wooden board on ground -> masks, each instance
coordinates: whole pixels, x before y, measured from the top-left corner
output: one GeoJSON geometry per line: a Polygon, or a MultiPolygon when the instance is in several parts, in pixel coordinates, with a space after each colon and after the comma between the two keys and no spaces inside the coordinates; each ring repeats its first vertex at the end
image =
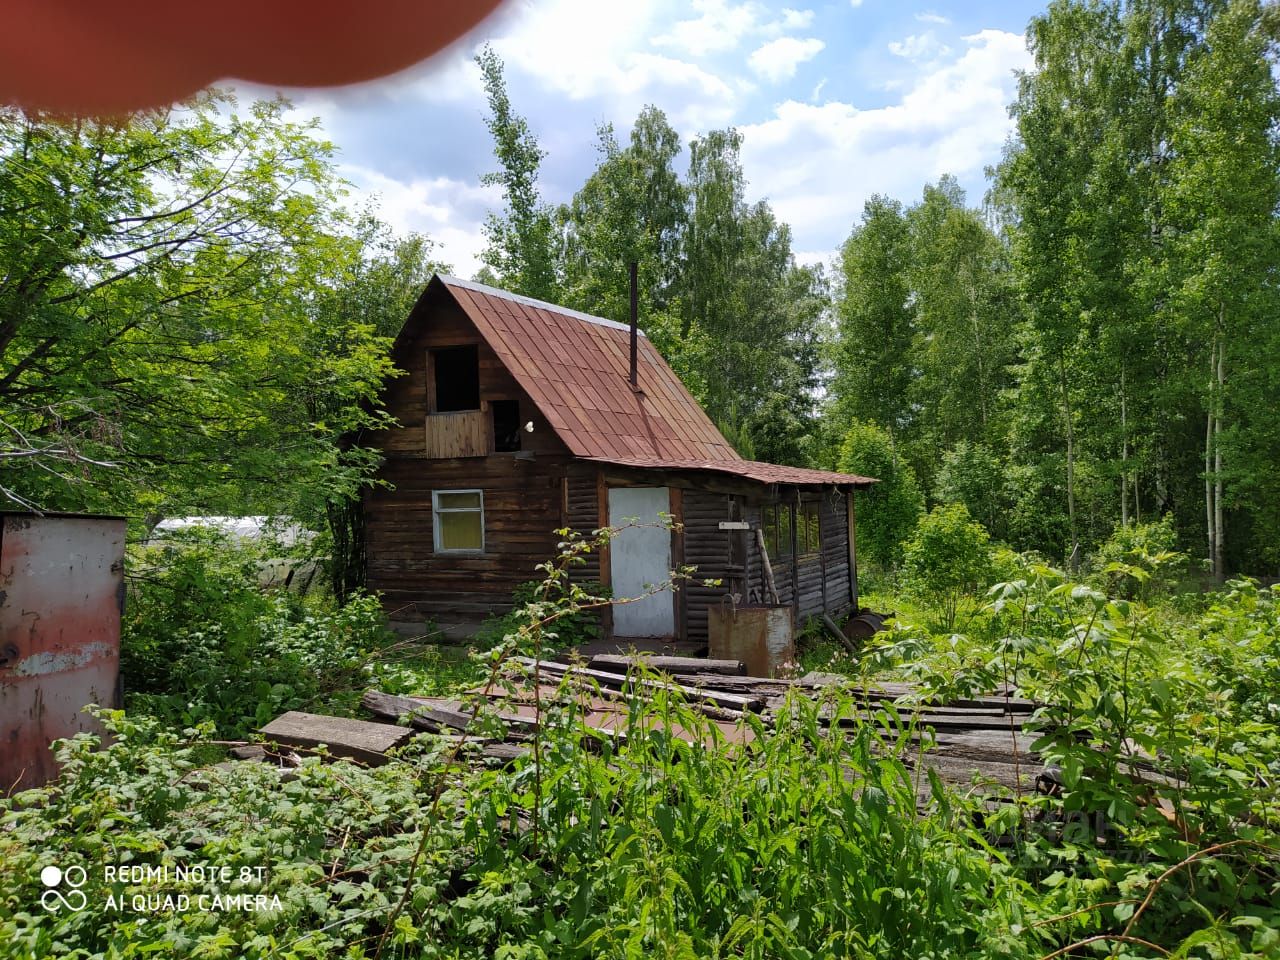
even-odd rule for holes
{"type": "Polygon", "coordinates": [[[653,655],[622,655],[600,654],[592,657],[588,665],[592,669],[617,673],[625,673],[633,666],[642,665],[652,670],[669,674],[745,676],[746,666],[741,660],[733,660],[653,655]]]}
{"type": "Polygon", "coordinates": [[[386,752],[407,742],[413,735],[413,730],[388,724],[290,711],[273,720],[259,731],[267,741],[313,749],[325,744],[333,755],[357,760],[370,765],[377,765],[387,762],[386,752]]]}
{"type": "Polygon", "coordinates": [[[688,657],[698,657],[706,652],[706,642],[679,640],[661,637],[657,638],[619,638],[612,640],[596,640],[581,645],[569,652],[588,660],[597,655],[629,655],[633,653],[647,653],[665,656],[688,657]]]}

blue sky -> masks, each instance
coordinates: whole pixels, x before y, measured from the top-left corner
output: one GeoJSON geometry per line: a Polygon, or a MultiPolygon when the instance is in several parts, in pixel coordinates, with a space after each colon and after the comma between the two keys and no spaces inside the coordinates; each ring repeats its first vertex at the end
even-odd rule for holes
{"type": "Polygon", "coordinates": [[[494,168],[479,73],[471,59],[479,45],[490,41],[504,61],[514,109],[526,116],[547,155],[542,171],[542,195],[553,203],[567,200],[596,165],[596,126],[610,121],[623,139],[642,106],[656,103],[685,138],[730,124],[741,130],[749,201],[767,197],[779,217],[793,227],[793,247],[803,262],[827,260],[847,236],[867,197],[877,192],[913,201],[925,183],[953,172],[977,202],[984,189],[983,167],[996,161],[1011,125],[1005,109],[1015,89],[1014,71],[1030,65],[1022,34],[1040,4],[896,0],[832,0],[823,3],[698,0],[513,0],[467,38],[411,71],[367,85],[328,91],[289,92],[301,117],[318,116],[339,151],[340,170],[355,186],[355,198],[375,198],[385,219],[400,231],[418,230],[436,241],[438,255],[465,277],[477,269],[485,210],[501,205],[497,190],[480,187],[479,175],[494,168]]]}

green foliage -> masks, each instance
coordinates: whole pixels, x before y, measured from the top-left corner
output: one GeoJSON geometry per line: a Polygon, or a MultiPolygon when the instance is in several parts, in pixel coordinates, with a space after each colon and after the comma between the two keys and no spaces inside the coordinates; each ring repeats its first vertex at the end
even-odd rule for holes
{"type": "Polygon", "coordinates": [[[1272,365],[1255,361],[1272,350],[1272,291],[1264,264],[1273,263],[1280,181],[1275,132],[1280,109],[1274,82],[1274,32],[1260,4],[1246,0],[1211,4],[1055,4],[1032,21],[1028,35],[1037,68],[1023,76],[1014,109],[1019,141],[998,170],[1000,190],[1010,205],[1012,254],[1020,292],[1028,308],[1015,403],[1015,448],[1028,463],[1037,453],[1061,456],[1070,543],[1104,538],[1114,522],[1173,512],[1182,542],[1201,542],[1219,578],[1247,557],[1232,531],[1250,532],[1250,564],[1269,558],[1255,534],[1275,522],[1269,495],[1275,471],[1261,468],[1260,450],[1274,450],[1275,433],[1259,399],[1272,365]],[[1104,523],[1088,530],[1073,501],[1078,465],[1109,481],[1104,523]]]}
{"type": "Polygon", "coordinates": [[[923,501],[912,468],[896,454],[892,438],[886,431],[869,423],[853,421],[843,436],[837,468],[842,471],[879,479],[870,490],[856,494],[859,560],[885,568],[896,567],[901,561],[903,543],[910,534],[923,510],[923,501]]]}
{"type": "Polygon", "coordinates": [[[907,360],[914,335],[907,272],[910,257],[908,226],[900,203],[878,195],[866,202],[862,219],[842,248],[842,295],[837,306],[840,339],[834,387],[839,398],[839,415],[872,422],[894,434],[900,433],[907,421],[912,364],[907,360]]]}
{"type": "MultiPolygon", "coordinates": [[[[1022,946],[1016,932],[1028,917],[1021,884],[971,825],[972,804],[932,786],[939,812],[919,818],[909,728],[883,742],[872,726],[820,727],[817,705],[796,701],[784,709],[779,733],[741,749],[706,749],[696,741],[719,742],[715,725],[679,700],[634,701],[620,741],[594,735],[594,750],[581,749],[575,694],[565,687],[548,706],[559,719],[548,725],[539,755],[503,769],[458,772],[445,789],[442,817],[432,813],[429,791],[448,762],[425,736],[400,760],[370,771],[351,763],[305,762],[286,783],[267,765],[239,764],[229,770],[200,769],[193,748],[155,724],[108,717],[115,741],[102,748],[86,735],[64,746],[65,776],[51,788],[0,803],[0,846],[7,868],[0,884],[0,935],[17,958],[77,949],[86,957],[180,953],[194,948],[236,957],[373,957],[382,930],[388,930],[386,956],[807,956],[1035,956],[1036,933],[1022,946]],[[260,913],[160,911],[141,924],[106,906],[106,898],[158,892],[142,883],[102,882],[102,864],[249,868],[252,879],[234,890],[279,897],[280,907],[260,913]],[[38,908],[40,868],[53,862],[87,867],[89,909],[49,913],[38,908]],[[537,820],[537,830],[513,830],[517,812],[537,820]],[[424,851],[412,875],[409,861],[420,844],[424,851]],[[392,912],[409,884],[404,912],[392,912]]],[[[837,693],[824,708],[852,719],[856,704],[837,693]]],[[[210,895],[218,884],[177,883],[165,891],[210,895]]]]}
{"type": "Polygon", "coordinates": [[[935,495],[938,502],[963,504],[970,514],[995,536],[1002,539],[1007,535],[1007,514],[1008,506],[1005,491],[1006,479],[1004,465],[992,449],[984,444],[962,440],[944,454],[936,479],[935,495]]]}
{"type": "Polygon", "coordinates": [[[1189,623],[1134,601],[1113,599],[1038,562],[1027,560],[1016,578],[992,587],[986,605],[967,621],[966,633],[934,635],[920,625],[902,622],[874,642],[866,657],[882,665],[896,664],[900,676],[924,684],[919,696],[965,696],[1003,686],[1040,704],[1032,721],[1049,788],[1017,795],[1027,817],[1011,836],[1020,874],[1044,891],[1062,945],[1125,935],[1156,945],[1126,955],[1149,956],[1182,948],[1185,956],[1273,957],[1277,941],[1264,933],[1280,924],[1280,840],[1277,797],[1270,785],[1280,762],[1280,717],[1272,704],[1280,632],[1274,597],[1249,582],[1237,582],[1209,611],[1189,623]]]}
{"type": "Polygon", "coordinates": [[[1171,516],[1166,515],[1158,521],[1144,524],[1118,525],[1110,538],[1102,544],[1091,557],[1089,567],[1100,578],[1103,588],[1109,595],[1149,601],[1156,595],[1167,593],[1186,570],[1188,557],[1176,550],[1176,535],[1171,516]]]}
{"type": "MultiPolygon", "coordinates": [[[[524,582],[512,594],[513,609],[500,617],[491,617],[483,623],[473,639],[480,650],[491,650],[513,635],[528,618],[528,605],[538,601],[544,589],[543,581],[524,582]]],[[[560,650],[572,648],[600,638],[600,623],[597,614],[584,611],[578,611],[557,621],[555,644],[550,647],[560,650]]],[[[576,585],[587,595],[606,600],[612,595],[610,589],[595,581],[586,581],[576,585]]],[[[563,584],[555,587],[556,595],[563,595],[563,584]]]]}
{"type": "Polygon", "coordinates": [[[680,138],[661,111],[649,105],[638,116],[625,149],[617,142],[611,124],[599,128],[600,164],[569,203],[558,210],[557,221],[566,238],[563,255],[564,303],[622,323],[630,320],[629,264],[638,263],[638,308],[648,333],[653,313],[670,310],[678,293],[679,243],[687,222],[687,191],[672,166],[681,148],[680,138]]]}
{"type": "Polygon", "coordinates": [[[41,507],[163,516],[193,512],[293,514],[304,504],[318,517],[327,498],[351,493],[369,465],[338,445],[342,433],[382,422],[372,402],[390,367],[388,337],[361,315],[315,317],[316,304],[364,252],[370,227],[353,224],[340,205],[342,187],[333,170],[330,145],[317,138],[314,124],[291,123],[282,100],[239,107],[231,97],[214,92],[171,110],[145,112],[122,121],[67,121],[0,108],[0,423],[0,496],[41,507]]]}
{"type": "Polygon", "coordinates": [[[145,548],[135,556],[140,571],[130,592],[122,628],[122,673],[129,711],[158,715],[179,727],[209,721],[222,736],[243,736],[285,710],[299,708],[335,691],[363,683],[366,663],[388,639],[379,602],[371,596],[355,595],[339,610],[283,591],[264,591],[259,584],[261,565],[273,553],[268,546],[238,545],[212,534],[195,532],[169,538],[163,546],[145,548]]]}
{"type": "MultiPolygon", "coordinates": [[[[1000,559],[1018,577],[993,588],[967,634],[936,637],[904,620],[874,643],[856,669],[896,661],[900,673],[923,684],[922,696],[972,694],[1002,684],[1043,704],[1031,720],[1053,789],[1014,792],[997,805],[950,787],[915,766],[931,749],[929,732],[891,710],[868,720],[865,703],[834,686],[818,701],[787,697],[770,732],[749,713],[747,743],[726,743],[721,726],[677,695],[631,686],[618,736],[583,724],[584,692],[570,684],[541,692],[544,722],[526,743],[529,753],[506,767],[457,762],[468,745],[421,734],[381,768],[310,756],[285,776],[265,763],[207,766],[212,723],[178,732],[159,722],[106,713],[107,742],[86,734],[59,746],[63,775],[48,787],[0,800],[0,938],[11,956],[395,957],[1003,957],[1013,960],[1084,951],[1091,942],[1127,943],[1125,956],[1160,954],[1266,960],[1276,957],[1280,805],[1271,786],[1280,770],[1280,717],[1271,701],[1280,678],[1280,607],[1269,592],[1240,581],[1194,624],[1172,625],[1139,603],[1112,599],[1032,560],[1000,559]],[[159,910],[142,918],[106,899],[162,893],[212,896],[214,892],[263,895],[262,912],[159,910]],[[43,910],[40,870],[51,863],[86,868],[85,910],[43,910]],[[232,882],[107,880],[103,866],[178,867],[231,868],[232,882]]],[[[567,576],[612,530],[584,539],[569,534],[498,647],[476,655],[491,685],[504,684],[515,654],[539,655],[565,637],[563,624],[606,601],[567,576]]],[[[478,695],[475,736],[502,736],[506,722],[478,695]]],[[[280,626],[284,656],[300,648],[293,624],[280,626]]],[[[962,507],[934,513],[963,531],[962,507]]]]}
{"type": "Polygon", "coordinates": [[[490,112],[486,122],[494,141],[494,151],[501,170],[481,176],[482,184],[502,187],[506,209],[504,216],[488,214],[484,228],[488,245],[482,253],[482,260],[492,273],[490,279],[507,289],[529,296],[555,302],[558,288],[553,251],[554,226],[551,207],[542,200],[538,187],[538,171],[544,155],[524,118],[514,112],[507,92],[502,62],[487,44],[475,58],[481,71],[490,112]]]}
{"type": "Polygon", "coordinates": [[[961,503],[936,507],[921,519],[903,551],[903,567],[904,583],[908,591],[937,605],[942,610],[942,626],[949,631],[955,626],[957,609],[962,598],[989,584],[993,568],[993,552],[988,533],[982,525],[974,521],[961,503]]]}

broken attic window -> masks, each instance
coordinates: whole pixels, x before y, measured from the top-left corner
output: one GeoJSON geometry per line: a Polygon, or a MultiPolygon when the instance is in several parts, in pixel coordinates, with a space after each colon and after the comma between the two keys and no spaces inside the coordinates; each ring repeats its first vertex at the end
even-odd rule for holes
{"type": "Polygon", "coordinates": [[[493,419],[494,448],[496,452],[512,452],[521,450],[521,432],[519,402],[514,399],[489,401],[493,419]]]}
{"type": "Polygon", "coordinates": [[[476,410],[480,409],[479,386],[478,349],[475,344],[431,350],[435,392],[435,413],[476,410]]]}

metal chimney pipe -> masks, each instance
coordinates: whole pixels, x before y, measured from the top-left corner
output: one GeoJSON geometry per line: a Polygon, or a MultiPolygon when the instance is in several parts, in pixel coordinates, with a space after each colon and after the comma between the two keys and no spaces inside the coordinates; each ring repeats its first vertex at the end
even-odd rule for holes
{"type": "Polygon", "coordinates": [[[633,390],[638,390],[638,265],[637,261],[632,261],[629,266],[630,284],[630,383],[633,390]]]}

